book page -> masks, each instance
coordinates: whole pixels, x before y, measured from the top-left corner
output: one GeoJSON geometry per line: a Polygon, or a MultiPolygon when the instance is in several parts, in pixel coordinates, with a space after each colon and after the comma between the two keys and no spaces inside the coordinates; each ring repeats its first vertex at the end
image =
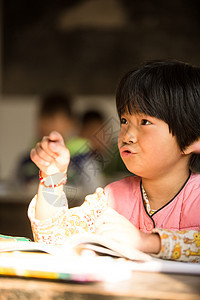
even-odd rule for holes
{"type": "Polygon", "coordinates": [[[69,245],[74,248],[81,250],[82,249],[90,249],[98,253],[100,253],[119,257],[123,257],[128,259],[135,260],[148,261],[152,259],[153,258],[149,255],[144,253],[136,249],[130,249],[126,248],[123,244],[118,243],[96,234],[81,234],[83,235],[78,234],[80,235],[75,235],[69,238],[63,246],[63,248],[65,248],[69,247],[69,245]]]}
{"type": "Polygon", "coordinates": [[[74,252],[77,254],[81,254],[82,251],[88,249],[92,250],[99,254],[109,255],[118,257],[122,257],[133,260],[139,260],[146,261],[151,259],[150,256],[135,249],[128,249],[121,244],[109,240],[99,235],[95,234],[78,234],[71,237],[67,238],[64,244],[56,246],[48,244],[24,241],[19,241],[11,239],[6,239],[0,242],[0,252],[13,251],[42,251],[54,255],[60,255],[65,256],[69,255],[74,252]]]}

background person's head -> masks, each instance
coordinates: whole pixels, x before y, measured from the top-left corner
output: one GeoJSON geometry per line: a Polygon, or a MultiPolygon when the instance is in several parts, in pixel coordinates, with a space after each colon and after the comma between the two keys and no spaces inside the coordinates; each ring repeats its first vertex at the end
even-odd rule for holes
{"type": "Polygon", "coordinates": [[[92,149],[95,151],[102,152],[104,149],[104,142],[101,134],[100,133],[101,129],[104,124],[104,115],[98,110],[87,110],[83,115],[81,119],[81,125],[80,136],[90,141],[92,149]]]}
{"type": "Polygon", "coordinates": [[[65,94],[59,93],[52,93],[44,96],[40,106],[38,122],[38,133],[40,140],[43,136],[47,136],[53,130],[57,131],[66,139],[73,135],[75,128],[75,121],[74,117],[72,113],[71,104],[71,100],[70,96],[65,94]]]}

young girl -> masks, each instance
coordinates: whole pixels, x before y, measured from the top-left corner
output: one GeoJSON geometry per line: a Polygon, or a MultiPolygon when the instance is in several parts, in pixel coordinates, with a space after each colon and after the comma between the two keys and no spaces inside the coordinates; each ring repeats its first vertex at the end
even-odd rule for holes
{"type": "Polygon", "coordinates": [[[38,193],[31,202],[29,209],[29,217],[31,221],[35,240],[50,243],[63,243],[66,238],[72,234],[85,231],[98,233],[125,245],[131,249],[137,248],[145,252],[152,253],[164,258],[192,261],[200,261],[200,174],[200,102],[200,68],[176,61],[169,61],[165,62],[153,62],[144,65],[127,73],[122,79],[117,90],[116,103],[121,125],[118,142],[120,154],[128,170],[135,174],[110,184],[103,189],[97,189],[95,194],[87,196],[83,206],[68,210],[67,201],[63,192],[63,185],[66,180],[66,173],[70,158],[61,136],[57,132],[52,132],[49,137],[45,137],[31,152],[31,157],[40,169],[40,182],[38,193]]]}

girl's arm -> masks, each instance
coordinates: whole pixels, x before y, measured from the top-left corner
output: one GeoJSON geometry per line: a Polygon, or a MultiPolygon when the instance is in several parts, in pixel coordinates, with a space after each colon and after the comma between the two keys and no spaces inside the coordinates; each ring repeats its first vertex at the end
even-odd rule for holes
{"type": "Polygon", "coordinates": [[[165,229],[153,229],[155,230],[153,231],[158,233],[160,237],[162,246],[160,252],[155,256],[161,258],[173,260],[191,262],[195,262],[200,263],[200,230],[185,230],[177,231],[165,229]]]}
{"type": "Polygon", "coordinates": [[[29,205],[28,214],[30,220],[34,238],[35,241],[51,244],[63,244],[66,238],[74,234],[86,232],[95,232],[94,222],[100,213],[107,205],[106,197],[104,196],[103,189],[99,189],[92,195],[87,196],[82,206],[68,209],[67,200],[64,192],[63,191],[63,183],[65,183],[70,154],[67,148],[65,147],[63,139],[57,132],[52,132],[48,137],[44,137],[41,142],[37,144],[35,148],[31,150],[31,157],[33,161],[40,169],[40,182],[37,195],[34,198],[29,205]]]}
{"type": "Polygon", "coordinates": [[[148,234],[150,233],[145,233],[139,230],[127,219],[123,216],[116,212],[116,211],[109,207],[105,210],[95,222],[96,232],[101,235],[105,236],[110,239],[116,242],[124,244],[128,248],[133,249],[137,249],[146,253],[155,254],[159,253],[161,249],[161,241],[160,237],[158,233],[148,234]]]}
{"type": "Polygon", "coordinates": [[[97,233],[106,237],[119,243],[123,243],[127,248],[132,249],[137,249],[146,253],[152,254],[156,256],[161,258],[180,261],[195,262],[200,262],[200,231],[190,230],[178,231],[163,229],[156,229],[151,233],[145,233],[141,231],[129,222],[126,218],[122,216],[112,209],[108,208],[107,210],[102,213],[100,217],[96,220],[95,225],[97,233]]]}
{"type": "Polygon", "coordinates": [[[38,190],[35,211],[35,217],[39,220],[43,220],[51,217],[55,215],[58,210],[63,204],[63,185],[66,179],[66,174],[70,159],[70,155],[68,150],[65,145],[62,136],[56,132],[52,132],[48,137],[44,137],[41,142],[37,144],[35,148],[31,150],[31,158],[34,163],[39,167],[40,171],[40,182],[38,190]]]}
{"type": "Polygon", "coordinates": [[[36,219],[35,214],[35,209],[37,201],[37,194],[33,199],[29,205],[28,214],[30,220],[34,238],[35,242],[41,242],[49,244],[63,244],[68,237],[75,234],[84,233],[95,233],[95,227],[94,225],[95,221],[101,213],[107,206],[107,199],[102,188],[98,188],[95,193],[90,195],[86,196],[84,203],[80,207],[76,207],[68,209],[66,202],[65,195],[63,192],[63,205],[58,210],[55,215],[46,219],[40,220],[36,219]]]}

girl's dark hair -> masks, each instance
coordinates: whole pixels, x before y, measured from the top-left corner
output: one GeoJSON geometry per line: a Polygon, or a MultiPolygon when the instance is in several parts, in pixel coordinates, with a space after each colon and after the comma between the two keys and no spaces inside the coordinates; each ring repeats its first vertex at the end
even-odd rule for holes
{"type": "MultiPolygon", "coordinates": [[[[174,61],[154,61],[145,64],[128,72],[121,80],[118,86],[116,97],[116,104],[119,117],[125,112],[133,113],[143,113],[162,120],[168,124],[169,130],[177,139],[178,144],[182,152],[183,150],[193,142],[200,138],[200,68],[181,62],[172,60],[174,61]]],[[[192,154],[190,162],[190,169],[194,172],[200,172],[200,154],[192,154]]]]}

